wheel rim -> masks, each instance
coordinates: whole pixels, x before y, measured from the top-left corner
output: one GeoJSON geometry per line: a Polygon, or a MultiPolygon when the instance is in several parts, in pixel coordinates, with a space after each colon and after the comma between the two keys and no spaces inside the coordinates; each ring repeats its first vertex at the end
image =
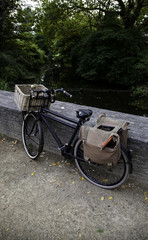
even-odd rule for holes
{"type": "MultiPolygon", "coordinates": [[[[127,160],[124,152],[122,151],[121,157],[119,161],[118,162],[117,166],[112,166],[110,167],[106,165],[98,164],[90,162],[87,162],[75,159],[76,164],[79,170],[84,177],[90,182],[97,186],[108,189],[113,189],[118,187],[122,184],[124,183],[127,178],[128,174],[128,165],[126,160],[127,160]]],[[[75,149],[75,156],[82,157],[83,159],[83,146],[82,141],[78,141],[77,145],[75,149]]]]}
{"type": "Polygon", "coordinates": [[[37,120],[33,114],[28,114],[25,118],[23,124],[22,132],[23,134],[23,139],[24,147],[26,151],[29,156],[30,157],[34,159],[38,156],[39,152],[40,144],[40,132],[39,123],[34,121],[37,120]]]}

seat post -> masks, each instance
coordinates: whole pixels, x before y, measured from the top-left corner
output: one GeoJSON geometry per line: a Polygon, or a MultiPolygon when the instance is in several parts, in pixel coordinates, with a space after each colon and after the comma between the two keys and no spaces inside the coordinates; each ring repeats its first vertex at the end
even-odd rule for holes
{"type": "Polygon", "coordinates": [[[70,139],[66,148],[66,152],[70,150],[69,149],[71,148],[71,145],[78,132],[80,128],[83,124],[82,120],[80,118],[79,121],[78,121],[75,129],[70,139]]]}

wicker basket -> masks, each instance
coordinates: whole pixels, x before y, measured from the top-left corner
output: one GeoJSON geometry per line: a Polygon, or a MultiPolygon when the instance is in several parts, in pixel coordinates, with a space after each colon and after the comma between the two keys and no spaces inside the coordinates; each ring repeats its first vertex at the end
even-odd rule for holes
{"type": "MultiPolygon", "coordinates": [[[[44,101],[45,101],[45,105],[46,107],[50,107],[50,103],[49,99],[47,99],[43,98],[43,94],[41,94],[37,99],[36,97],[31,99],[30,96],[30,94],[31,84],[21,84],[19,85],[15,85],[14,99],[18,107],[21,111],[28,111],[28,110],[32,111],[36,111],[40,110],[41,106],[43,102],[44,101]]],[[[34,90],[47,90],[47,89],[44,85],[36,84],[34,90]]]]}

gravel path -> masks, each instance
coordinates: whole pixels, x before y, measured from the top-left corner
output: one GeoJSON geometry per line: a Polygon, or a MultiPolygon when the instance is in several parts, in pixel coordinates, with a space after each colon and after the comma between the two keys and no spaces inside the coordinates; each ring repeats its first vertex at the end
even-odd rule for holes
{"type": "Polygon", "coordinates": [[[148,239],[148,185],[145,181],[143,185],[131,176],[127,183],[120,188],[112,191],[99,188],[84,180],[77,171],[75,164],[65,160],[61,157],[52,153],[44,152],[37,161],[31,161],[25,153],[21,142],[16,141],[13,139],[7,138],[1,135],[0,138],[0,240],[84,240],[97,240],[101,239],[106,240],[112,239],[113,240],[144,240],[148,239]]]}

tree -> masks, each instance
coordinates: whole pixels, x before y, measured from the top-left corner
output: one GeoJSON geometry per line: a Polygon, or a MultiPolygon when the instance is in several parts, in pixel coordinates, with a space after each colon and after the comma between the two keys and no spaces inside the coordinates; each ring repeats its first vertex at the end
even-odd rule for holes
{"type": "Polygon", "coordinates": [[[6,40],[7,39],[11,38],[11,36],[13,33],[13,15],[10,15],[18,8],[18,4],[19,0],[1,0],[0,5],[0,48],[3,48],[4,45],[6,40]]]}
{"type": "Polygon", "coordinates": [[[32,80],[39,76],[43,70],[48,68],[49,72],[48,76],[54,77],[60,68],[60,79],[63,81],[70,81],[78,79],[82,79],[85,81],[96,81],[100,83],[104,81],[109,82],[130,85],[133,83],[139,83],[143,82],[147,75],[147,68],[146,64],[147,54],[147,45],[142,38],[147,33],[148,9],[148,5],[147,0],[75,0],[42,0],[42,7],[35,10],[28,8],[23,9],[17,4],[21,1],[13,0],[2,0],[0,4],[1,18],[0,16],[1,30],[0,47],[1,51],[0,55],[1,61],[0,72],[6,82],[10,84],[9,78],[13,84],[19,80],[27,82],[32,80]],[[11,66],[11,70],[5,67],[6,65],[11,66]]]}
{"type": "Polygon", "coordinates": [[[108,12],[112,12],[117,14],[122,20],[125,28],[130,28],[137,24],[143,26],[141,25],[146,25],[148,22],[148,15],[147,17],[142,19],[144,21],[138,22],[140,16],[141,18],[141,13],[143,9],[148,7],[148,3],[147,0],[105,0],[107,1],[96,0],[90,1],[92,0],[81,0],[77,1],[75,0],[72,0],[68,1],[63,1],[65,2],[69,2],[69,9],[76,12],[83,12],[88,13],[95,17],[95,19],[100,19],[100,16],[107,14],[108,12]]]}
{"type": "Polygon", "coordinates": [[[69,77],[69,73],[72,78],[72,72],[76,70],[72,67],[71,58],[71,50],[80,40],[90,29],[89,28],[90,26],[87,21],[88,20],[86,16],[80,13],[72,13],[68,6],[69,4],[68,2],[54,0],[49,2],[43,1],[42,13],[40,16],[38,27],[37,34],[38,39],[42,40],[42,46],[46,52],[49,58],[48,67],[51,72],[51,68],[55,69],[55,66],[60,66],[60,73],[61,79],[65,79],[69,77]]]}
{"type": "Polygon", "coordinates": [[[148,5],[148,4],[147,0],[127,0],[129,1],[116,0],[116,1],[118,4],[120,9],[119,14],[121,17],[123,21],[125,28],[130,28],[137,24],[142,26],[143,25],[147,22],[148,22],[148,17],[147,15],[147,19],[143,19],[143,23],[138,23],[138,20],[140,16],[142,9],[148,5]]]}
{"type": "Polygon", "coordinates": [[[143,61],[146,57],[144,43],[142,37],[146,28],[144,27],[147,20],[147,2],[144,0],[139,1],[135,0],[121,1],[123,0],[106,0],[108,1],[95,0],[91,1],[87,0],[53,0],[49,2],[44,0],[43,3],[43,14],[40,20],[40,32],[42,32],[44,37],[46,48],[50,53],[52,62],[60,63],[62,70],[62,80],[77,75],[78,79],[82,78],[89,81],[102,81],[130,85],[134,82],[140,83],[144,78],[144,74],[137,74],[140,65],[143,72],[146,72],[146,66],[143,61]]]}
{"type": "Polygon", "coordinates": [[[42,65],[44,64],[44,51],[39,48],[35,39],[34,25],[34,21],[35,17],[34,12],[30,8],[22,9],[20,5],[16,10],[17,4],[16,6],[16,1],[9,1],[13,4],[7,6],[7,1],[3,3],[2,7],[6,7],[5,13],[1,19],[2,25],[3,35],[1,39],[0,52],[0,63],[1,61],[0,70],[0,89],[14,89],[14,84],[19,83],[25,83],[35,81],[40,78],[41,73],[42,69],[42,65]],[[6,30],[3,26],[7,26],[6,30]]]}

